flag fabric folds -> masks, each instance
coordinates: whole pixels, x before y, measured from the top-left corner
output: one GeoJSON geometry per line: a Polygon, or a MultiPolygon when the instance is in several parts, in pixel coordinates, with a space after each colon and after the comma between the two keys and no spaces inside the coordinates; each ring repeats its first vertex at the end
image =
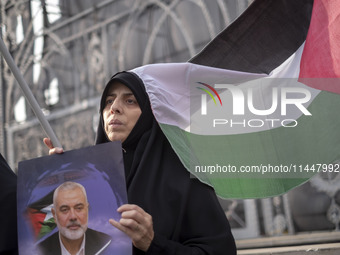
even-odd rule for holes
{"type": "Polygon", "coordinates": [[[319,0],[314,3],[313,17],[306,42],[301,62],[300,81],[305,83],[312,87],[322,90],[324,90],[340,94],[340,83],[338,78],[340,77],[340,49],[339,45],[340,35],[340,28],[339,30],[340,22],[340,1],[321,1],[319,0]]]}
{"type": "Polygon", "coordinates": [[[198,54],[187,63],[159,64],[147,65],[133,70],[144,82],[155,117],[179,158],[193,176],[213,187],[218,195],[225,198],[257,198],[280,195],[306,181],[318,172],[339,171],[339,165],[333,163],[340,158],[340,119],[336,116],[340,106],[339,67],[339,44],[335,41],[339,36],[340,26],[338,17],[340,13],[337,1],[317,0],[294,1],[290,0],[255,0],[251,6],[233,23],[223,31],[198,54]]]}

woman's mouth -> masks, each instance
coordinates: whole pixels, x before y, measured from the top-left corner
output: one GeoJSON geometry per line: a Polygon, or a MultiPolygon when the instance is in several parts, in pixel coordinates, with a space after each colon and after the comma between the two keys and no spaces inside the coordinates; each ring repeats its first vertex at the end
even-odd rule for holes
{"type": "Polygon", "coordinates": [[[113,127],[113,128],[117,127],[121,127],[123,124],[120,120],[116,119],[113,119],[115,120],[111,120],[109,123],[109,126],[113,127]]]}

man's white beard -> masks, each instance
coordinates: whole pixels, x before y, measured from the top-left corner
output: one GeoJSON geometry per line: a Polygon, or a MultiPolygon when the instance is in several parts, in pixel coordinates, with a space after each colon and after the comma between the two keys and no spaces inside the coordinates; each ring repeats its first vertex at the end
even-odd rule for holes
{"type": "Polygon", "coordinates": [[[57,217],[56,219],[57,227],[58,227],[60,234],[61,234],[68,239],[72,240],[76,240],[81,238],[83,236],[87,229],[87,223],[82,225],[77,222],[68,223],[66,227],[61,226],[59,223],[57,217]],[[67,229],[69,228],[67,227],[74,224],[78,225],[81,227],[76,230],[67,229]]]}

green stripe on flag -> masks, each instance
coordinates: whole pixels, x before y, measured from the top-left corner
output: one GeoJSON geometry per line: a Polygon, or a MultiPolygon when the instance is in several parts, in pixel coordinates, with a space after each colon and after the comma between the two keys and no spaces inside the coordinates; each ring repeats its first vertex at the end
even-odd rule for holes
{"type": "Polygon", "coordinates": [[[340,95],[322,91],[314,100],[308,108],[313,116],[303,116],[298,119],[298,125],[294,127],[282,127],[260,132],[232,135],[212,135],[208,136],[193,134],[170,125],[159,124],[179,157],[188,170],[202,181],[214,187],[217,194],[222,197],[229,198],[255,198],[279,195],[306,181],[318,172],[323,171],[325,166],[340,158],[340,118],[338,112],[340,108],[340,95]],[[270,173],[237,173],[226,172],[218,173],[196,172],[205,167],[214,166],[216,171],[219,167],[231,167],[237,171],[246,166],[256,166],[262,169],[276,166],[276,170],[281,169],[290,171],[285,173],[278,172],[270,173]]]}

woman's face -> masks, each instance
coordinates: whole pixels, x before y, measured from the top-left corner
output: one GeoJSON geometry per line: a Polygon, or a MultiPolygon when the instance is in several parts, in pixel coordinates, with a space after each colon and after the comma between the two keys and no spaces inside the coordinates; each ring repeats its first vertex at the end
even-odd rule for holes
{"type": "Polygon", "coordinates": [[[105,104],[102,115],[103,113],[104,125],[105,131],[110,141],[119,141],[124,142],[129,135],[135,125],[141,114],[141,110],[137,101],[131,90],[123,84],[118,82],[114,82],[110,87],[105,100],[105,104]]]}

